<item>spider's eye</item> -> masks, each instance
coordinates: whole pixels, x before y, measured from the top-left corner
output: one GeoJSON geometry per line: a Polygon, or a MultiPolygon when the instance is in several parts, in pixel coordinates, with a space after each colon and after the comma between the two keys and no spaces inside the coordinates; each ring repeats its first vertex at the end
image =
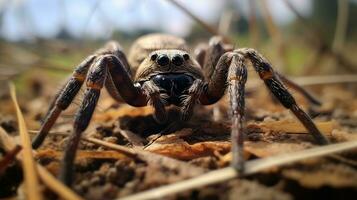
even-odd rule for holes
{"type": "Polygon", "coordinates": [[[155,61],[157,57],[157,54],[155,53],[151,55],[150,59],[153,61],[155,61]]]}
{"type": "Polygon", "coordinates": [[[183,57],[186,61],[191,57],[187,54],[184,54],[183,57]]]}
{"type": "Polygon", "coordinates": [[[163,66],[164,66],[168,65],[170,61],[168,56],[166,55],[160,55],[157,60],[158,65],[163,66]]]}
{"type": "Polygon", "coordinates": [[[183,64],[183,59],[180,55],[176,55],[172,58],[172,62],[177,66],[179,66],[183,64]]]}

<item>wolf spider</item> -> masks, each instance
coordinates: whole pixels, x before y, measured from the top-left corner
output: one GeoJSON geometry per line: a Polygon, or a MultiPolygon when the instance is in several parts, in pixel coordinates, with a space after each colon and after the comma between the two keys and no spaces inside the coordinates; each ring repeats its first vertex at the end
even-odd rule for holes
{"type": "Polygon", "coordinates": [[[213,37],[205,48],[197,49],[194,59],[188,52],[188,48],[184,40],[175,36],[160,34],[152,34],[141,37],[135,41],[129,53],[128,60],[119,44],[115,42],[109,42],[106,46],[84,60],[74,71],[73,75],[58,94],[50,107],[39,132],[34,139],[32,144],[35,149],[40,146],[61,112],[69,106],[80,89],[83,83],[86,82],[86,89],[82,103],[75,117],[73,128],[74,132],[70,137],[64,153],[60,175],[60,179],[69,186],[72,182],[74,160],[82,132],[87,128],[100,95],[101,89],[105,86],[111,96],[119,102],[123,101],[132,106],[139,107],[150,105],[154,108],[153,118],[160,123],[166,122],[168,116],[164,106],[173,105],[180,107],[181,121],[189,120],[196,104],[207,105],[213,104],[222,98],[227,88],[230,100],[232,121],[231,135],[233,158],[232,164],[237,170],[244,171],[243,146],[245,95],[245,84],[247,80],[247,73],[246,60],[250,60],[254,69],[274,96],[278,99],[283,106],[291,111],[312,135],[319,144],[327,144],[328,140],[323,136],[311,119],[297,104],[281,80],[304,95],[313,103],[319,103],[303,89],[289,80],[273,71],[272,67],[266,59],[254,49],[248,48],[233,49],[231,45],[225,45],[219,37],[213,37]]]}

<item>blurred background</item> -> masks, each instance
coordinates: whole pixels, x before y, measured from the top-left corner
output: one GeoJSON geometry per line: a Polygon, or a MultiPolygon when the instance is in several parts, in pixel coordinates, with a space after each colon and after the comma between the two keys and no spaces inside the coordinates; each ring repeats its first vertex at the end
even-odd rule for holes
{"type": "Polygon", "coordinates": [[[163,32],[173,34],[185,38],[193,49],[200,42],[207,42],[211,36],[219,34],[225,37],[226,41],[233,44],[237,47],[250,47],[255,48],[268,58],[280,72],[293,76],[335,74],[351,74],[357,71],[357,59],[355,55],[357,34],[357,0],[203,0],[93,0],[0,0],[0,81],[15,80],[20,89],[25,85],[34,84],[41,81],[58,86],[59,81],[70,74],[73,68],[87,56],[110,40],[118,40],[127,52],[133,40],[142,35],[154,32],[163,32]]]}

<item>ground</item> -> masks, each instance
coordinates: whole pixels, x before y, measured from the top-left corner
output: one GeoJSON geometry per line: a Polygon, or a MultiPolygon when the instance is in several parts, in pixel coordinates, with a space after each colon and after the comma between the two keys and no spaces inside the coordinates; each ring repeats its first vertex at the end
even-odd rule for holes
{"type": "MultiPolygon", "coordinates": [[[[160,125],[153,120],[151,107],[137,108],[115,102],[104,91],[90,126],[84,134],[86,138],[95,138],[128,147],[128,149],[141,150],[177,159],[169,162],[161,162],[154,156],[133,156],[120,152],[83,140],[77,155],[75,179],[72,189],[86,199],[114,199],[193,177],[208,171],[228,166],[230,161],[230,124],[228,100],[224,98],[215,106],[204,107],[198,106],[192,119],[179,127],[176,131],[162,135],[158,134],[171,123],[160,125]]],[[[188,191],[164,199],[236,199],[240,197],[244,199],[353,199],[357,193],[357,158],[356,149],[338,155],[306,160],[283,167],[277,167],[241,178],[202,188],[188,191]]],[[[245,149],[245,158],[250,160],[268,157],[279,154],[294,152],[317,146],[312,138],[294,117],[274,100],[266,91],[264,85],[249,86],[247,102],[247,123],[245,149]]],[[[294,91],[299,104],[313,116],[321,131],[334,143],[357,140],[357,101],[354,87],[343,85],[323,85],[308,88],[323,102],[321,107],[312,106],[294,91]]],[[[70,134],[74,113],[81,98],[80,94],[71,106],[60,118],[42,147],[36,152],[36,160],[54,175],[58,174],[63,148],[67,141],[66,135],[70,134]]],[[[51,84],[47,85],[46,80],[32,80],[27,88],[35,95],[28,99],[23,98],[19,93],[19,99],[29,130],[37,130],[50,102],[56,91],[51,84]]],[[[19,163],[14,163],[0,178],[0,197],[15,196],[21,194],[22,171],[19,163]]],[[[0,98],[0,125],[12,136],[17,137],[18,131],[15,113],[9,96],[5,94],[0,98]]],[[[171,122],[176,120],[177,112],[173,107],[169,109],[171,122]]],[[[45,195],[50,199],[56,195],[47,189],[45,195]]]]}

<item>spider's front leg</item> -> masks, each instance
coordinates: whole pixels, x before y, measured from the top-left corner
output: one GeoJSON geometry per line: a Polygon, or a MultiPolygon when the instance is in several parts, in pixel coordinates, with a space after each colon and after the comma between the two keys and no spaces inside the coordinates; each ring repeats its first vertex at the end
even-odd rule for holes
{"type": "Polygon", "coordinates": [[[95,108],[102,88],[104,83],[112,96],[117,100],[123,100],[133,106],[147,106],[147,97],[144,90],[134,84],[131,78],[129,68],[124,55],[121,51],[118,43],[112,42],[104,48],[99,51],[94,55],[89,57],[78,66],[69,80],[63,88],[57,95],[51,106],[41,127],[39,133],[34,139],[32,144],[34,149],[40,146],[57,119],[61,112],[69,106],[80,89],[86,79],[87,90],[84,95],[83,101],[77,113],[73,126],[74,130],[68,141],[64,154],[60,176],[61,180],[68,185],[71,184],[73,176],[73,164],[80,138],[82,133],[87,127],[93,114],[95,108]],[[89,76],[86,75],[89,70],[89,76]]]}
{"type": "Polygon", "coordinates": [[[233,52],[229,52],[222,55],[214,68],[211,78],[207,84],[200,98],[200,103],[204,105],[212,104],[216,102],[223,96],[226,89],[228,82],[228,90],[230,99],[232,122],[231,134],[232,146],[231,150],[233,159],[231,165],[240,171],[244,171],[244,158],[243,153],[245,117],[244,115],[245,103],[244,95],[245,89],[245,85],[247,78],[247,70],[244,64],[244,57],[239,54],[233,52]]]}
{"type": "Polygon", "coordinates": [[[76,115],[74,122],[72,135],[68,138],[68,143],[65,148],[60,174],[60,178],[66,185],[70,185],[72,182],[73,172],[74,174],[73,166],[74,160],[80,139],[82,132],[87,128],[96,106],[100,95],[100,92],[104,84],[108,69],[105,64],[106,60],[101,57],[99,57],[94,65],[91,69],[88,76],[86,83],[87,89],[84,94],[83,101],[76,115]]]}
{"type": "Polygon", "coordinates": [[[244,155],[243,153],[245,117],[244,113],[245,107],[245,84],[247,80],[247,70],[244,64],[244,57],[238,54],[233,54],[231,62],[228,73],[228,92],[230,97],[230,101],[232,118],[231,138],[232,142],[232,158],[233,156],[232,165],[240,171],[244,171],[244,155]]]}
{"type": "Polygon", "coordinates": [[[88,69],[89,69],[96,57],[93,55],[84,60],[74,71],[71,78],[67,82],[57,95],[55,99],[50,106],[48,113],[46,114],[44,122],[42,124],[38,134],[34,138],[32,142],[32,146],[35,150],[41,145],[59,116],[62,111],[68,108],[79,91],[84,82],[86,78],[88,69]]]}
{"type": "Polygon", "coordinates": [[[69,142],[65,148],[60,175],[60,179],[67,185],[71,185],[74,171],[73,166],[74,160],[80,139],[82,133],[88,126],[99,98],[100,92],[107,78],[110,77],[113,82],[112,82],[123,100],[133,106],[145,106],[147,103],[147,97],[142,89],[134,85],[128,72],[118,57],[112,54],[98,56],[94,64],[91,68],[86,83],[87,89],[84,95],[83,101],[76,115],[73,128],[74,128],[73,132],[68,141],[69,142]]]}

